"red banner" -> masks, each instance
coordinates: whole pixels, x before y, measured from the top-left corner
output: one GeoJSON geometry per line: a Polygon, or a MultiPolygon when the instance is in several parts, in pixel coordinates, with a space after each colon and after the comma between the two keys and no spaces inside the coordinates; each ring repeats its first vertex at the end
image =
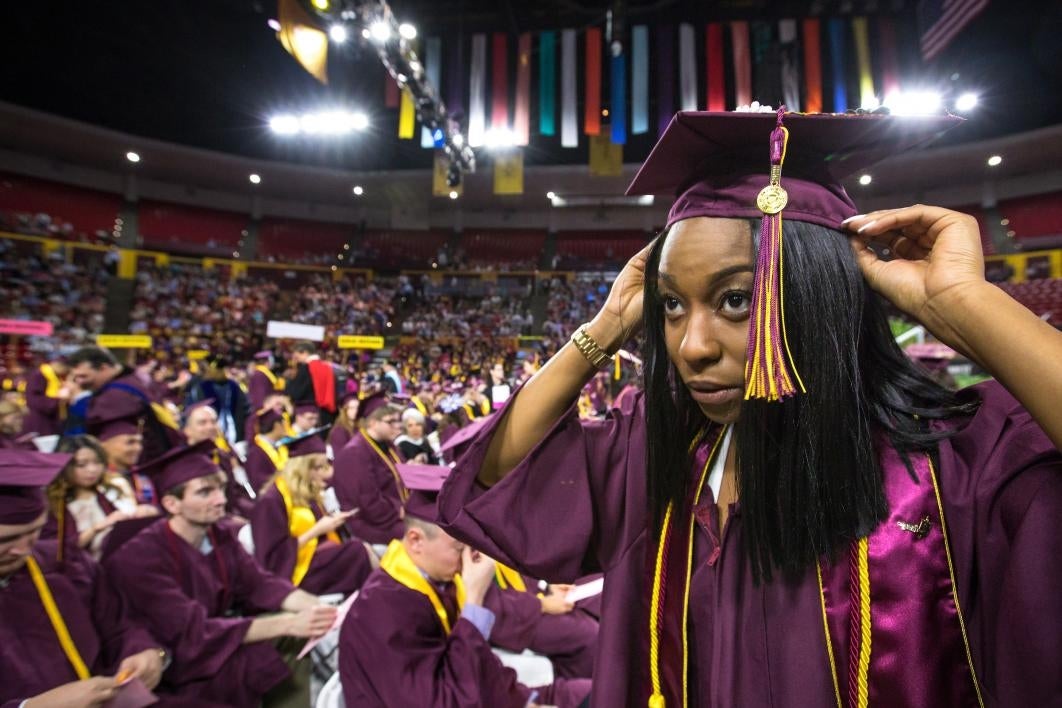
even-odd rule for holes
{"type": "Polygon", "coordinates": [[[530,101],[531,51],[531,33],[524,33],[519,36],[516,82],[516,89],[513,124],[514,140],[516,145],[528,145],[530,135],[530,101]]]}
{"type": "Polygon", "coordinates": [[[803,24],[804,68],[805,76],[805,105],[804,110],[808,113],[820,113],[822,109],[822,86],[820,32],[820,23],[818,19],[804,19],[803,24]]]}
{"type": "Polygon", "coordinates": [[[600,28],[588,28],[586,32],[586,55],[585,108],[584,131],[586,135],[599,135],[601,128],[601,77],[602,33],[600,28]]]}
{"type": "Polygon", "coordinates": [[[384,81],[385,83],[385,108],[399,108],[400,96],[398,85],[385,69],[384,81]]]}
{"type": "Polygon", "coordinates": [[[492,68],[491,127],[497,129],[507,129],[509,125],[508,104],[508,87],[507,38],[506,33],[494,33],[492,39],[492,68]]]}
{"type": "Polygon", "coordinates": [[[899,71],[899,65],[894,25],[890,17],[881,17],[877,21],[879,40],[880,63],[882,79],[882,96],[886,97],[900,90],[899,71]]]}
{"type": "Polygon", "coordinates": [[[707,111],[726,111],[724,48],[723,27],[721,23],[711,23],[707,25],[706,38],[706,51],[707,111]]]}

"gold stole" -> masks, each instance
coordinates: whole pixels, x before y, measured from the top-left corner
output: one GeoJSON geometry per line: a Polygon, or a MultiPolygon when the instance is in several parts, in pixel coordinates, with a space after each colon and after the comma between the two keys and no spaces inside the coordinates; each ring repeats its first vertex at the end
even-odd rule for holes
{"type": "MultiPolygon", "coordinates": [[[[49,364],[45,363],[40,366],[39,370],[46,382],[45,396],[49,398],[57,398],[61,387],[61,382],[53,367],[49,364]]],[[[60,402],[59,413],[59,418],[65,419],[67,412],[67,406],[66,402],[60,402]]]]}
{"type": "Polygon", "coordinates": [[[264,375],[270,382],[275,392],[284,390],[286,382],[282,379],[280,379],[267,367],[263,365],[256,365],[255,369],[264,375]]]}
{"type": "Polygon", "coordinates": [[[180,427],[170,410],[160,403],[152,402],[150,405],[158,421],[169,428],[180,431],[180,427]]]}
{"type": "MultiPolygon", "coordinates": [[[[428,597],[447,635],[452,631],[446,611],[435,589],[429,581],[425,578],[409,556],[402,542],[398,540],[392,540],[381,560],[380,567],[399,583],[404,586],[428,597]]],[[[458,573],[453,580],[456,589],[458,612],[463,608],[465,601],[465,588],[461,577],[458,573]]]]}
{"type": "Polygon", "coordinates": [[[88,679],[91,675],[71,637],[65,622],[54,600],[45,578],[36,561],[32,556],[27,556],[27,567],[38,594],[61,647],[80,680],[88,679]]]}
{"type": "Polygon", "coordinates": [[[222,435],[218,435],[214,441],[215,447],[223,451],[227,452],[231,452],[231,449],[226,438],[222,435]]]}
{"type": "Polygon", "coordinates": [[[274,465],[278,472],[282,470],[286,465],[289,455],[287,446],[283,445],[276,447],[268,440],[259,434],[255,436],[254,442],[258,447],[264,451],[274,465]]]}
{"type": "MultiPolygon", "coordinates": [[[[289,531],[291,536],[297,540],[302,534],[306,532],[316,523],[317,519],[310,507],[294,505],[289,487],[285,478],[277,476],[274,483],[283,500],[289,521],[289,531]]],[[[314,538],[298,549],[295,567],[291,578],[293,583],[298,586],[307,573],[318,544],[318,539],[314,538]]],[[[342,542],[335,532],[329,532],[326,537],[337,544],[342,542]]]]}
{"type": "Polygon", "coordinates": [[[416,408],[422,415],[427,416],[428,412],[426,407],[424,403],[420,400],[418,396],[413,396],[410,400],[416,408]]]}
{"type": "Polygon", "coordinates": [[[497,583],[502,590],[510,588],[520,592],[526,592],[527,588],[522,576],[515,570],[497,562],[495,564],[495,575],[497,583]]]}
{"type": "Polygon", "coordinates": [[[462,408],[466,413],[470,421],[474,420],[478,417],[471,403],[462,404],[462,408]]]}

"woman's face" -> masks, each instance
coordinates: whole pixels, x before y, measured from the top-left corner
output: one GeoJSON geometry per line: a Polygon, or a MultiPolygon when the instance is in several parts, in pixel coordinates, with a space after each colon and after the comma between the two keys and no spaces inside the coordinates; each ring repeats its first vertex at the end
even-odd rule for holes
{"type": "Polygon", "coordinates": [[[405,432],[408,437],[414,439],[419,439],[423,436],[424,426],[420,421],[413,418],[407,418],[405,422],[405,432]]]}
{"type": "Polygon", "coordinates": [[[345,408],[347,418],[352,421],[356,419],[358,410],[361,402],[356,398],[353,398],[346,403],[345,408]]]}
{"type": "Polygon", "coordinates": [[[332,478],[334,473],[334,467],[325,455],[315,454],[310,463],[310,473],[312,480],[320,486],[325,487],[332,478]]]}
{"type": "Polygon", "coordinates": [[[6,414],[0,416],[0,433],[13,437],[19,434],[22,427],[24,415],[21,410],[14,410],[6,414]]]}
{"type": "Polygon", "coordinates": [[[744,391],[744,373],[754,267],[754,257],[748,223],[742,220],[700,217],[679,221],[671,230],[661,251],[657,287],[661,300],[653,306],[662,307],[666,348],[670,358],[692,397],[707,418],[718,423],[731,423],[737,420],[744,391]]]}
{"type": "Polygon", "coordinates": [[[74,454],[68,477],[69,483],[78,488],[91,488],[98,484],[105,467],[103,462],[94,450],[83,446],[74,454]]]}

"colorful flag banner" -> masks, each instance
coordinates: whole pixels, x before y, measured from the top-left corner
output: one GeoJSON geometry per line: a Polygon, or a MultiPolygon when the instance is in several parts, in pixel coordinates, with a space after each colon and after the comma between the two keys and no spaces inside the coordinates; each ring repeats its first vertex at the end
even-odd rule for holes
{"type": "Polygon", "coordinates": [[[486,34],[473,34],[471,55],[469,96],[470,102],[468,124],[468,145],[472,147],[478,147],[483,144],[486,125],[486,85],[486,34]]]}
{"type": "MultiPolygon", "coordinates": [[[[426,78],[438,93],[441,88],[441,40],[437,37],[429,37],[425,43],[425,50],[424,65],[426,78]]],[[[435,144],[435,137],[427,127],[422,128],[421,146],[425,148],[433,148],[435,144]]]]}
{"type": "Polygon", "coordinates": [[[455,186],[448,185],[448,174],[450,162],[444,150],[439,149],[434,152],[432,183],[432,192],[433,196],[444,197],[448,196],[451,191],[456,191],[459,195],[463,193],[463,182],[455,186]]]}
{"type": "Polygon", "coordinates": [[[401,92],[401,102],[399,112],[398,135],[399,139],[412,139],[414,135],[415,121],[415,113],[413,99],[410,92],[407,88],[403,88],[401,92]]]}
{"type": "Polygon", "coordinates": [[[464,49],[466,43],[459,41],[449,41],[448,45],[446,65],[447,65],[447,104],[448,112],[452,115],[464,114],[464,88],[467,80],[464,49]]]}
{"type": "Polygon", "coordinates": [[[611,141],[615,144],[622,145],[626,143],[627,137],[627,116],[626,93],[627,84],[626,75],[626,54],[621,51],[612,56],[611,61],[610,92],[610,111],[609,115],[611,132],[611,141]]]}
{"type": "Polygon", "coordinates": [[[679,76],[680,90],[680,103],[682,111],[694,111],[698,109],[697,96],[697,88],[695,43],[694,28],[692,24],[682,23],[679,27],[679,50],[680,72],[679,76]]]}
{"type": "Polygon", "coordinates": [[[805,110],[810,113],[821,113],[823,109],[822,96],[822,80],[821,57],[820,23],[818,19],[804,19],[803,24],[803,63],[805,87],[805,110]]]}
{"type": "Polygon", "coordinates": [[[590,174],[594,176],[611,177],[622,176],[623,146],[612,142],[609,136],[603,133],[598,135],[589,137],[589,162],[590,174]]]}
{"type": "Polygon", "coordinates": [[[649,42],[648,27],[644,25],[637,25],[632,28],[631,55],[631,133],[637,135],[647,133],[649,122],[649,93],[648,84],[649,62],[649,42]]]}
{"type": "Polygon", "coordinates": [[[576,30],[567,29],[562,31],[561,40],[562,47],[561,58],[561,146],[567,148],[573,148],[578,147],[578,133],[576,88],[576,30]]]}
{"type": "Polygon", "coordinates": [[[602,36],[601,28],[591,27],[586,30],[585,45],[585,95],[584,132],[588,135],[596,135],[600,134],[601,118],[601,78],[602,36]]]}
{"type": "Polygon", "coordinates": [[[492,88],[491,129],[509,129],[509,114],[508,107],[509,103],[508,88],[508,36],[504,33],[494,33],[492,39],[492,88]]]}
{"type": "Polygon", "coordinates": [[[327,84],[327,61],[328,37],[326,33],[317,28],[314,20],[300,5],[298,0],[279,0],[277,5],[280,28],[276,35],[285,50],[308,72],[321,82],[327,84]]]}
{"type": "Polygon", "coordinates": [[[730,28],[734,70],[735,94],[736,106],[750,105],[752,101],[752,86],[749,28],[748,23],[744,21],[735,21],[730,23],[730,28]]]}
{"type": "Polygon", "coordinates": [[[895,29],[892,19],[887,17],[882,17],[877,19],[879,53],[882,78],[882,89],[883,97],[887,97],[900,91],[900,74],[895,29]]]}
{"type": "Polygon", "coordinates": [[[518,195],[523,193],[523,149],[515,148],[495,153],[493,165],[494,169],[493,190],[495,195],[518,195]]]}
{"type": "Polygon", "coordinates": [[[846,65],[846,48],[845,25],[844,20],[835,18],[828,21],[828,29],[831,53],[830,60],[832,70],[834,95],[833,106],[833,111],[839,113],[847,111],[848,103],[845,69],[846,65]]]}
{"type": "Polygon", "coordinates": [[[708,111],[726,111],[724,42],[723,27],[721,23],[715,22],[707,25],[706,32],[706,76],[707,86],[706,91],[708,111]]]}
{"type": "Polygon", "coordinates": [[[530,87],[531,65],[531,33],[523,33],[518,37],[516,86],[513,119],[513,125],[514,141],[516,145],[525,146],[529,144],[530,132],[530,87]]]}
{"type": "Polygon", "coordinates": [[[875,91],[872,73],[867,17],[854,17],[852,21],[852,30],[855,42],[860,90],[860,107],[873,108],[876,101],[875,91]]]}
{"type": "Polygon", "coordinates": [[[800,93],[800,78],[799,49],[797,43],[797,24],[795,19],[784,19],[779,21],[778,30],[778,40],[782,63],[781,71],[782,91],[782,99],[789,110],[799,111],[801,106],[800,93]]]}
{"type": "Polygon", "coordinates": [[[539,131],[542,135],[553,136],[556,132],[555,118],[556,110],[556,33],[552,31],[540,32],[539,41],[539,131]]]}
{"type": "Polygon", "coordinates": [[[662,25],[657,27],[657,64],[656,73],[657,77],[658,135],[662,135],[670,123],[675,112],[674,101],[674,81],[675,77],[674,66],[674,27],[669,25],[662,25]]]}

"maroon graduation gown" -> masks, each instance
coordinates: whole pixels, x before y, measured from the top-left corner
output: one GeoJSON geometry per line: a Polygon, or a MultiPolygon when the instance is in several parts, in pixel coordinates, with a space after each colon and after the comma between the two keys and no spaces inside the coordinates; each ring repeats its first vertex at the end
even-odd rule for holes
{"type": "Polygon", "coordinates": [[[89,420],[102,417],[109,407],[118,407],[124,410],[130,408],[126,399],[132,398],[140,404],[145,422],[143,429],[143,450],[140,458],[141,462],[155,459],[174,447],[184,444],[184,439],[179,430],[170,427],[157,420],[151,404],[161,402],[150,384],[145,384],[133,371],[117,377],[91,396],[88,406],[87,416],[89,420]]]}
{"type": "MultiPolygon", "coordinates": [[[[358,513],[347,521],[347,525],[352,534],[371,543],[384,544],[402,537],[405,528],[400,515],[402,501],[398,487],[391,471],[364,437],[357,432],[350,442],[340,451],[336,451],[335,470],[332,485],[343,510],[359,509],[358,513]]],[[[387,454],[387,447],[381,446],[382,451],[387,454]]]]}
{"type": "Polygon", "coordinates": [[[238,457],[233,451],[217,448],[214,453],[216,459],[219,466],[226,474],[226,483],[225,487],[226,499],[226,511],[231,515],[236,515],[248,519],[256,502],[248,495],[247,491],[235,478],[233,471],[235,466],[242,466],[238,457]]]}
{"type": "Polygon", "coordinates": [[[261,494],[266,486],[278,471],[276,466],[268,456],[258,445],[253,438],[248,441],[246,460],[244,464],[244,469],[247,475],[249,483],[256,494],[261,494]]]}
{"type": "MultiPolygon", "coordinates": [[[[245,424],[245,439],[250,446],[256,433],[255,426],[255,413],[262,408],[267,397],[276,392],[283,390],[283,386],[279,389],[275,387],[270,379],[256,367],[249,377],[247,395],[251,411],[245,424]]],[[[278,376],[278,383],[283,382],[278,376]]]]}
{"type": "MultiPolygon", "coordinates": [[[[291,579],[295,568],[299,542],[289,532],[289,517],[282,497],[274,484],[258,498],[250,517],[256,559],[263,568],[281,577],[291,579]]],[[[316,549],[306,574],[299,584],[300,588],[316,595],[335,593],[350,594],[359,589],[372,568],[366,547],[359,540],[347,541],[339,545],[320,536],[316,549]]],[[[316,518],[321,518],[324,514],[314,503],[311,508],[316,518]]]]}
{"type": "Polygon", "coordinates": [[[27,376],[26,383],[26,388],[24,393],[27,411],[23,421],[22,434],[32,433],[36,436],[41,436],[61,434],[64,422],[61,417],[62,406],[60,399],[50,397],[45,394],[49,383],[38,368],[27,376]]]}
{"type": "MultiPolygon", "coordinates": [[[[369,708],[525,708],[533,690],[517,682],[515,671],[502,665],[476,627],[466,619],[457,619],[450,634],[446,634],[428,597],[399,583],[380,568],[370,575],[348,613],[340,632],[339,656],[340,672],[346,706],[369,708]]],[[[538,688],[537,703],[573,708],[586,696],[587,681],[566,682],[560,678],[553,686],[538,688]]]]}
{"type": "MultiPolygon", "coordinates": [[[[122,659],[145,650],[163,646],[131,618],[127,605],[97,564],[80,550],[67,548],[63,565],[56,563],[57,541],[41,541],[32,550],[81,657],[93,675],[113,675],[122,659]]],[[[61,647],[27,569],[25,565],[10,577],[6,585],[0,587],[0,705],[4,708],[13,708],[26,699],[78,678],[61,647]]]]}
{"type": "Polygon", "coordinates": [[[242,643],[256,612],[278,611],[283,600],[295,589],[289,581],[264,571],[244,550],[233,534],[215,526],[211,535],[216,545],[206,556],[169,530],[168,521],[163,520],[144,529],[105,561],[105,566],[141,620],[163,644],[173,649],[173,662],[164,675],[164,685],[178,695],[249,708],[257,706],[262,696],[290,675],[287,666],[271,642],[242,643]],[[230,614],[243,611],[244,616],[230,614]]]}
{"type": "MultiPolygon", "coordinates": [[[[439,503],[441,518],[451,533],[498,559],[535,576],[565,580],[600,569],[605,575],[593,706],[641,706],[649,681],[647,649],[648,608],[647,529],[644,399],[640,393],[624,412],[613,408],[606,420],[579,422],[572,407],[510,475],[480,497],[475,480],[497,422],[480,433],[443,488],[439,503]]],[[[1062,458],[1034,421],[1002,387],[993,382],[974,387],[983,402],[980,411],[940,446],[938,475],[956,575],[957,593],[964,613],[973,659],[987,704],[1008,706],[1047,705],[1062,695],[1062,595],[1062,537],[1056,526],[1062,515],[1062,458]]],[[[735,504],[720,535],[715,502],[708,488],[697,510],[689,610],[690,661],[688,666],[691,706],[823,706],[836,704],[825,647],[819,591],[813,567],[800,581],[754,585],[742,548],[741,509],[735,504]]],[[[898,677],[927,670],[917,656],[897,656],[898,677]]],[[[934,630],[897,616],[895,626],[933,636],[934,630]]],[[[835,642],[839,666],[846,666],[847,645],[835,642]]],[[[962,667],[932,667],[950,675],[962,674],[962,667]]],[[[847,678],[841,670],[841,694],[847,696],[847,678]]]]}
{"type": "Polygon", "coordinates": [[[356,433],[348,430],[341,425],[337,424],[331,428],[328,437],[328,443],[331,447],[334,456],[337,456],[342,449],[348,444],[356,433]]]}

